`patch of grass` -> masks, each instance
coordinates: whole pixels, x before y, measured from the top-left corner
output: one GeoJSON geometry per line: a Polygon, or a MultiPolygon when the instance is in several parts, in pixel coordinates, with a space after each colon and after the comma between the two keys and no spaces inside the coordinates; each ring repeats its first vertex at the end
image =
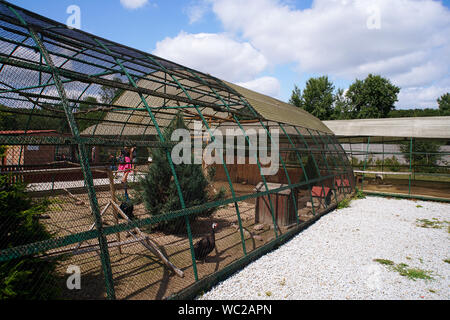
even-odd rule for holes
{"type": "Polygon", "coordinates": [[[404,264],[399,264],[394,267],[394,270],[398,272],[401,276],[404,276],[412,280],[421,279],[430,280],[434,279],[431,276],[431,272],[429,271],[416,268],[408,268],[408,265],[404,264]]]}
{"type": "Polygon", "coordinates": [[[436,291],[432,289],[428,289],[428,291],[432,293],[436,293],[436,291]]]}
{"type": "Polygon", "coordinates": [[[442,260],[445,262],[450,264],[450,259],[444,259],[446,260],[442,260]]]}
{"type": "Polygon", "coordinates": [[[432,272],[430,271],[417,268],[412,268],[407,265],[408,264],[403,263],[395,264],[393,261],[385,259],[374,259],[373,261],[377,262],[388,267],[390,270],[398,272],[400,275],[412,280],[414,281],[417,279],[432,280],[435,279],[431,276],[432,272]]]}
{"type": "Polygon", "coordinates": [[[373,259],[373,261],[377,262],[384,265],[394,265],[394,262],[390,260],[384,259],[373,259]]]}
{"type": "Polygon", "coordinates": [[[266,296],[270,297],[272,294],[272,292],[271,291],[267,291],[266,293],[265,291],[266,296]]]}
{"type": "Polygon", "coordinates": [[[446,221],[439,221],[438,219],[434,218],[431,219],[433,220],[425,219],[416,219],[416,226],[424,228],[426,228],[441,229],[445,223],[449,223],[446,221]]]}
{"type": "Polygon", "coordinates": [[[355,196],[354,194],[353,199],[365,199],[366,197],[363,192],[356,187],[355,190],[355,196]]]}
{"type": "Polygon", "coordinates": [[[338,203],[337,208],[337,209],[341,209],[349,207],[350,205],[351,200],[346,198],[347,199],[344,199],[338,203]]]}
{"type": "Polygon", "coordinates": [[[416,205],[417,208],[422,208],[424,206],[420,205],[416,205]]]}

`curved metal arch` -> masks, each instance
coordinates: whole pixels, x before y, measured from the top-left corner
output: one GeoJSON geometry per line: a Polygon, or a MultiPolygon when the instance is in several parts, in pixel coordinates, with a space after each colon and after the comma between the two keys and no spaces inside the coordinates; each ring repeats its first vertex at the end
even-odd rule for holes
{"type": "MultiPolygon", "coordinates": [[[[238,95],[239,99],[246,105],[247,105],[254,115],[256,118],[257,114],[257,113],[254,109],[249,102],[244,99],[242,95],[241,95],[236,92],[231,88],[230,88],[224,84],[227,87],[233,92],[238,95]]],[[[279,157],[285,173],[286,177],[288,181],[288,185],[292,188],[292,183],[289,176],[286,166],[283,159],[282,158],[280,153],[279,157]]],[[[266,133],[270,139],[273,144],[273,140],[271,135],[269,131],[262,121],[258,117],[258,121],[259,121],[261,126],[265,129],[266,133]]],[[[295,209],[296,213],[297,211],[297,202],[296,197],[297,196],[293,195],[293,201],[295,209]]]]}
{"type": "MultiPolygon", "coordinates": [[[[274,208],[271,197],[268,197],[270,209],[274,226],[275,237],[277,238],[278,236],[277,226],[274,214],[275,213],[274,208]]],[[[269,191],[268,185],[264,175],[262,173],[262,168],[258,158],[256,154],[256,159],[260,175],[263,181],[266,191],[269,191]]],[[[251,142],[242,126],[240,122],[234,114],[232,114],[233,117],[236,122],[243,133],[246,140],[250,147],[251,143],[251,142]]],[[[229,107],[227,103],[223,99],[212,87],[211,89],[219,98],[226,107],[228,109],[230,108],[229,107]]],[[[191,71],[189,71],[201,81],[205,81],[204,80],[197,76],[195,72],[191,71]]]]}
{"type": "MultiPolygon", "coordinates": [[[[237,202],[235,202],[235,208],[238,219],[238,223],[241,235],[241,241],[244,255],[247,255],[246,245],[245,244],[241,218],[240,217],[239,206],[237,202]]],[[[223,160],[223,155],[221,154],[222,161],[225,172],[232,196],[233,199],[236,199],[236,195],[229,173],[228,169],[225,162],[223,160]]],[[[211,131],[211,129],[207,122],[202,113],[197,106],[193,105],[201,118],[203,123],[206,127],[210,136],[212,141],[214,141],[215,137],[211,131]]],[[[189,94],[184,87],[173,74],[170,73],[166,68],[161,65],[161,67],[165,69],[165,72],[169,74],[172,78],[178,85],[188,98],[191,100],[191,98],[189,94]]],[[[159,63],[149,56],[150,57],[146,57],[156,63],[159,63]]]]}
{"type": "Polygon", "coordinates": [[[64,107],[67,119],[73,135],[79,146],[80,162],[82,170],[86,183],[92,210],[95,218],[96,227],[99,232],[98,241],[102,252],[101,257],[102,265],[105,278],[105,282],[107,294],[110,299],[115,299],[115,294],[114,287],[112,281],[112,274],[106,237],[103,232],[103,228],[98,203],[95,192],[93,188],[93,181],[90,169],[89,164],[86,160],[87,159],[84,144],[81,142],[78,129],[75,123],[67,102],[64,88],[59,77],[57,69],[54,66],[48,53],[36,35],[34,31],[26,22],[16,10],[10,6],[8,6],[9,10],[14,14],[29,32],[31,37],[44,58],[47,66],[51,68],[56,84],[59,95],[64,107]]]}

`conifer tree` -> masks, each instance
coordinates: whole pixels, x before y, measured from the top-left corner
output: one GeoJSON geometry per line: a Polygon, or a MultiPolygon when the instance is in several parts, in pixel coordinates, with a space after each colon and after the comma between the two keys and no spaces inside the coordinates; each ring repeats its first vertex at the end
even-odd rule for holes
{"type": "MultiPolygon", "coordinates": [[[[10,182],[7,176],[0,176],[0,250],[29,244],[35,242],[51,239],[53,237],[40,222],[38,216],[45,212],[49,203],[47,200],[40,203],[33,203],[31,199],[26,193],[26,185],[18,182],[10,182]]],[[[0,262],[0,300],[8,300],[12,299],[25,300],[37,299],[42,300],[58,298],[60,293],[57,282],[57,275],[55,271],[58,259],[49,260],[45,260],[35,256],[26,256],[5,261],[0,262]]]]}
{"type": "MultiPolygon", "coordinates": [[[[151,149],[152,163],[149,167],[148,173],[139,182],[137,187],[138,197],[140,197],[149,213],[154,216],[182,209],[180,200],[176,184],[172,174],[168,157],[176,143],[171,141],[172,132],[177,129],[187,129],[181,113],[178,113],[163,133],[165,143],[160,143],[159,147],[151,149]]],[[[222,190],[217,194],[212,196],[208,194],[208,187],[210,183],[203,173],[201,164],[194,164],[193,155],[191,151],[191,164],[186,164],[182,163],[174,166],[180,188],[187,209],[188,208],[204,204],[210,201],[214,201],[224,197],[224,191],[222,190]]],[[[169,232],[185,232],[185,217],[180,217],[159,223],[158,227],[163,230],[169,232]]],[[[189,216],[190,221],[194,221],[198,215],[209,215],[213,213],[215,209],[208,209],[198,214],[194,214],[189,216]]]]}

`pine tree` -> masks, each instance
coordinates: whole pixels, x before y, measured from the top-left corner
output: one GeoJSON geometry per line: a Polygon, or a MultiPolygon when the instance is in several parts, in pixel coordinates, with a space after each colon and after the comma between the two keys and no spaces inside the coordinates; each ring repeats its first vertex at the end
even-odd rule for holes
{"type": "MultiPolygon", "coordinates": [[[[175,143],[171,141],[171,136],[175,129],[187,129],[182,116],[179,112],[164,131],[163,135],[165,143],[160,143],[159,147],[155,148],[151,150],[152,160],[148,173],[139,182],[136,188],[137,192],[137,196],[141,198],[149,214],[155,216],[182,209],[178,191],[171,170],[168,157],[175,143]]],[[[174,165],[175,170],[184,200],[186,208],[200,205],[223,198],[224,194],[223,190],[216,195],[212,196],[208,195],[208,187],[210,183],[203,173],[201,164],[193,164],[193,154],[191,153],[192,164],[184,164],[174,165]]],[[[186,230],[185,225],[185,217],[180,217],[159,223],[158,228],[168,232],[182,232],[186,230]]],[[[213,213],[215,209],[210,209],[200,213],[190,215],[189,218],[192,223],[199,215],[209,215],[213,213]]]]}

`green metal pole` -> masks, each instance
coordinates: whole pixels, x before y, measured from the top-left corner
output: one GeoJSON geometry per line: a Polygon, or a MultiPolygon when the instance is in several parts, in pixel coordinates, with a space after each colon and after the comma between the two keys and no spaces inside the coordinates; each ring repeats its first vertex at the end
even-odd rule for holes
{"type": "Polygon", "coordinates": [[[384,172],[384,164],[385,158],[384,160],[385,154],[384,139],[384,137],[382,137],[382,168],[381,168],[382,170],[380,171],[384,172]]]}
{"type": "MultiPolygon", "coordinates": [[[[238,96],[240,100],[252,113],[258,120],[260,124],[264,129],[272,143],[273,143],[273,140],[271,135],[268,129],[261,120],[258,116],[256,112],[253,108],[248,102],[244,100],[242,96],[233,90],[233,89],[226,86],[227,87],[234,92],[238,96]]],[[[288,181],[288,185],[292,188],[292,183],[291,183],[289,175],[284,162],[281,156],[281,154],[279,154],[280,161],[285,172],[286,177],[288,181]]],[[[271,207],[272,212],[274,212],[270,197],[269,198],[269,203],[271,207]]],[[[276,231],[277,225],[275,219],[274,220],[274,230],[276,231]]],[[[275,231],[275,236],[278,237],[277,232],[276,233],[275,231]]],[[[265,185],[266,185],[264,180],[263,180],[265,185]]],[[[224,85],[222,81],[221,83],[224,85]]],[[[267,185],[266,188],[267,190],[267,185]]]]}
{"type": "MultiPolygon", "coordinates": [[[[179,198],[182,209],[186,209],[185,203],[181,188],[171,156],[169,151],[166,149],[166,154],[172,174],[179,198]]],[[[195,258],[191,229],[189,220],[187,215],[185,216],[185,220],[189,239],[191,258],[193,262],[193,268],[195,280],[198,281],[198,273],[195,258]]],[[[161,132],[157,121],[153,114],[153,113],[142,93],[139,93],[139,96],[142,102],[145,106],[154,124],[160,139],[164,144],[165,140],[161,132]]],[[[128,73],[126,69],[123,65],[118,59],[114,58],[116,63],[118,64],[127,77],[129,82],[134,88],[138,87],[134,80],[128,73]]],[[[98,39],[94,38],[93,40],[97,42],[107,53],[111,53],[109,49],[98,39]]]]}
{"type": "MultiPolygon", "coordinates": [[[[326,166],[328,174],[329,173],[331,172],[328,163],[325,156],[324,155],[323,150],[317,140],[308,128],[305,129],[309,132],[309,133],[311,137],[318,149],[326,166]]],[[[321,181],[323,196],[324,194],[324,199],[325,207],[327,208],[328,206],[326,202],[325,186],[322,179],[322,181],[321,181]]]]}
{"type": "Polygon", "coordinates": [[[411,136],[410,141],[410,166],[409,170],[410,168],[409,183],[409,190],[408,194],[411,195],[411,185],[412,169],[412,163],[413,159],[412,158],[413,142],[413,138],[411,136]]]}
{"type": "MultiPolygon", "coordinates": [[[[280,129],[281,127],[283,131],[287,137],[292,147],[295,148],[295,151],[297,159],[302,169],[302,171],[305,177],[306,182],[308,183],[309,181],[309,179],[306,171],[305,170],[301,156],[295,146],[289,135],[284,128],[281,123],[279,123],[280,129]]],[[[296,217],[297,223],[300,223],[300,220],[298,214],[298,210],[297,206],[295,207],[296,211],[296,217]]],[[[313,202],[312,195],[310,192],[310,197],[312,205],[313,207],[313,202]]]]}
{"type": "MultiPolygon", "coordinates": [[[[365,161],[364,162],[363,170],[364,172],[366,169],[366,165],[369,153],[370,137],[369,135],[368,139],[366,151],[365,161]]],[[[362,177],[361,187],[361,191],[363,192],[364,186],[364,181],[365,173],[363,172],[362,177]]]]}
{"type": "MultiPolygon", "coordinates": [[[[325,135],[327,138],[328,144],[330,144],[332,145],[334,150],[335,150],[336,156],[332,158],[335,165],[339,174],[339,177],[343,180],[344,178],[344,171],[337,168],[339,168],[335,159],[336,158],[338,158],[339,151],[336,147],[336,144],[334,144],[338,141],[333,141],[330,137],[329,135],[325,135]]],[[[341,161],[342,168],[345,168],[345,162],[343,162],[341,157],[339,157],[340,163],[341,161]]],[[[347,194],[346,189],[347,188],[343,188],[345,196],[347,194]]],[[[336,192],[338,191],[337,189],[336,192]]],[[[343,181],[341,182],[343,183],[343,181]]],[[[344,154],[345,156],[345,153],[344,154]]]]}
{"type": "MultiPolygon", "coordinates": [[[[293,126],[298,135],[301,137],[303,144],[304,142],[305,147],[309,152],[310,155],[313,160],[314,165],[320,181],[322,180],[322,176],[316,160],[314,155],[307,142],[305,138],[304,137],[295,126],[293,126]]],[[[309,183],[308,186],[311,200],[311,204],[313,216],[315,216],[315,209],[312,194],[312,187],[309,183]]],[[[310,132],[309,133],[311,136],[310,132]]]]}
{"type": "MultiPolygon", "coordinates": [[[[273,223],[274,227],[275,238],[278,238],[278,230],[277,232],[278,227],[276,221],[274,213],[275,213],[273,204],[270,196],[268,196],[269,205],[273,223]]],[[[250,148],[251,142],[241,124],[235,114],[231,113],[234,120],[243,133],[244,137],[249,145],[250,148]]],[[[263,183],[267,192],[269,190],[266,179],[262,173],[262,168],[259,160],[257,156],[255,156],[258,167],[263,183]]],[[[229,112],[231,111],[228,105],[218,93],[211,87],[211,89],[221,101],[229,112]]],[[[238,95],[239,99],[254,113],[254,111],[252,107],[238,95]]],[[[196,78],[201,80],[201,78],[197,75],[191,71],[190,71],[196,78]]]]}
{"type": "MultiPolygon", "coordinates": [[[[328,142],[324,140],[321,134],[317,130],[317,133],[321,140],[331,157],[332,161],[333,162],[337,172],[338,170],[338,166],[336,162],[336,161],[332,155],[328,146],[329,139],[328,142]]],[[[332,187],[331,187],[333,190],[335,183],[335,177],[333,177],[332,187]]],[[[338,203],[337,192],[334,194],[336,203],[338,203]]],[[[327,162],[329,161],[327,160],[326,160],[327,162]]],[[[332,170],[328,171],[331,172],[331,171],[332,170]]],[[[335,173],[332,174],[335,175],[335,173]]]]}
{"type": "MultiPolygon", "coordinates": [[[[244,255],[247,255],[247,252],[245,243],[245,239],[242,224],[242,220],[240,215],[239,206],[237,202],[235,202],[235,208],[237,216],[239,229],[240,230],[241,242],[243,250],[244,255]]],[[[184,87],[178,80],[175,76],[170,73],[167,69],[154,59],[152,57],[148,56],[146,57],[159,66],[173,79],[188,98],[191,100],[193,99],[191,97],[184,87]]],[[[237,198],[235,192],[228,169],[225,162],[223,158],[223,154],[220,154],[221,159],[230,189],[233,199],[237,198]]],[[[212,132],[210,127],[198,106],[194,105],[194,107],[201,118],[203,123],[206,127],[211,138],[212,143],[215,141],[215,137],[212,132]]],[[[206,85],[207,85],[201,78],[200,80],[206,85]]],[[[214,93],[216,92],[211,88],[214,93]]],[[[226,103],[223,101],[224,105],[226,103]]]]}

